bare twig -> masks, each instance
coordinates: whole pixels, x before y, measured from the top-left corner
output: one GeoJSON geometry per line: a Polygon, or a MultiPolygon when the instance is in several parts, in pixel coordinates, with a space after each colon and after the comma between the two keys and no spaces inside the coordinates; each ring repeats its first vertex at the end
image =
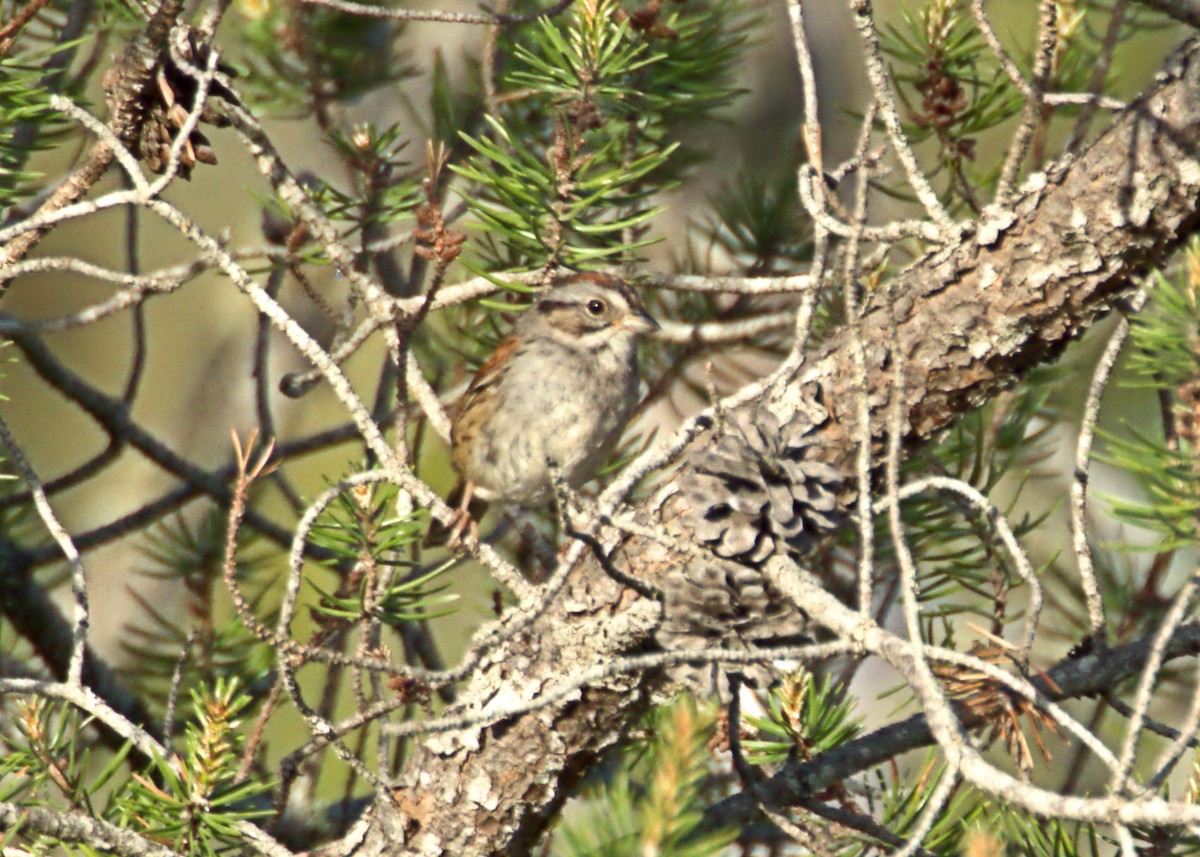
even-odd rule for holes
{"type": "Polygon", "coordinates": [[[73,687],[81,687],[89,623],[89,613],[86,572],[80,555],[71,536],[57,518],[36,475],[4,420],[0,418],[0,441],[7,450],[7,458],[14,466],[32,493],[36,510],[50,534],[67,560],[71,570],[71,585],[75,606],[75,616],[72,629],[72,646],[66,682],[73,687]]]}
{"type": "Polygon", "coordinates": [[[1108,25],[1098,53],[1088,85],[1087,94],[1097,96],[1083,105],[1070,138],[1065,148],[1070,152],[1077,151],[1086,138],[1098,107],[1104,106],[1100,99],[1122,29],[1125,23],[1130,0],[1114,0],[1108,25]]]}
{"type": "Polygon", "coordinates": [[[851,0],[850,5],[855,24],[863,40],[867,74],[882,122],[891,140],[893,148],[904,169],[909,183],[928,216],[946,237],[957,234],[957,226],[941,203],[921,168],[904,132],[887,72],[883,60],[874,18],[869,0],[851,0]]]}
{"type": "Polygon", "coordinates": [[[410,10],[367,5],[346,0],[303,0],[308,4],[328,7],[350,14],[368,17],[407,21],[423,21],[480,25],[510,25],[526,23],[557,15],[569,8],[575,0],[560,0],[550,7],[530,13],[520,14],[487,15],[433,10],[410,10]]]}
{"type": "MultiPolygon", "coordinates": [[[[1042,117],[1042,96],[1053,70],[1055,54],[1058,41],[1057,23],[1059,5],[1053,0],[1042,0],[1040,5],[1037,46],[1034,56],[1032,83],[1020,88],[1026,99],[1017,128],[1013,135],[1008,152],[998,179],[995,194],[995,203],[1002,206],[1007,204],[1038,124],[1042,117]]],[[[981,0],[976,0],[977,20],[987,21],[982,11],[981,0]]]]}
{"type": "MultiPolygon", "coordinates": [[[[1089,617],[1089,637],[1100,643],[1106,642],[1103,638],[1107,628],[1106,613],[1092,559],[1086,515],[1088,475],[1092,446],[1103,394],[1107,387],[1118,357],[1130,330],[1128,321],[1121,318],[1095,368],[1084,408],[1083,418],[1077,442],[1070,496],[1071,519],[1073,543],[1089,617]]],[[[1137,312],[1145,304],[1146,294],[1143,290],[1129,300],[1130,312],[1137,312]]]]}

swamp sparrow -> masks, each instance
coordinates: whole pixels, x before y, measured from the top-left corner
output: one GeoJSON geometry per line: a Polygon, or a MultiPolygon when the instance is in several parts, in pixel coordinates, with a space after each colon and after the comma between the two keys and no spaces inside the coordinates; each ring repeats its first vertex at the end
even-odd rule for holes
{"type": "MultiPolygon", "coordinates": [[[[456,542],[470,522],[471,499],[527,504],[543,502],[552,494],[552,468],[557,467],[573,488],[590,480],[609,455],[637,402],[639,381],[635,338],[660,329],[630,285],[617,277],[597,272],[567,276],[537,295],[534,304],[519,317],[509,335],[480,368],[452,413],[452,462],[463,483],[460,504],[450,528],[449,542],[456,542]]],[[[433,531],[430,543],[443,541],[433,531]]]]}

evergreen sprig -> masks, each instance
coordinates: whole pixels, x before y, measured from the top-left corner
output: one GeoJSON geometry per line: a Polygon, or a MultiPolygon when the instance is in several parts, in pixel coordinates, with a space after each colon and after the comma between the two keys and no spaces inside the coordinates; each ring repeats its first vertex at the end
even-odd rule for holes
{"type": "Polygon", "coordinates": [[[1157,532],[1160,537],[1157,542],[1139,547],[1127,542],[1120,543],[1126,549],[1149,551],[1171,551],[1193,544],[1197,533],[1197,516],[1200,512],[1200,479],[1191,450],[1175,449],[1145,433],[1130,428],[1128,437],[1106,436],[1108,446],[1101,458],[1140,480],[1145,496],[1145,500],[1133,500],[1106,492],[1102,493],[1114,516],[1129,523],[1157,532]]]}
{"type": "Polygon", "coordinates": [[[458,594],[445,592],[451,584],[440,580],[453,565],[453,561],[447,561],[426,572],[393,580],[381,588],[372,589],[370,581],[364,577],[351,595],[343,596],[325,590],[310,581],[310,585],[321,597],[313,609],[321,615],[337,620],[357,621],[365,619],[377,619],[388,625],[396,627],[408,622],[441,617],[456,612],[452,605],[461,598],[458,594]]]}
{"type": "Polygon", "coordinates": [[[901,9],[901,26],[889,25],[883,29],[881,47],[893,60],[893,78],[907,111],[906,133],[914,142],[935,141],[937,164],[930,175],[944,177],[941,195],[945,203],[959,209],[965,204],[978,211],[982,191],[990,187],[997,174],[991,170],[981,175],[973,168],[980,136],[1005,122],[1021,108],[1020,93],[1004,73],[974,23],[966,0],[929,0],[915,9],[911,6],[901,9]]]}
{"type": "Polygon", "coordinates": [[[488,236],[476,248],[487,268],[503,265],[530,269],[549,266],[586,267],[630,259],[651,241],[645,229],[660,210],[652,198],[674,184],[680,174],[666,169],[681,143],[671,139],[672,124],[708,116],[736,93],[728,84],[732,59],[745,40],[745,25],[738,20],[731,0],[714,0],[707,9],[691,13],[654,14],[653,20],[626,13],[612,0],[582,3],[569,17],[541,19],[526,40],[512,43],[514,68],[502,79],[507,89],[497,113],[486,115],[487,134],[460,135],[474,156],[452,169],[475,190],[464,196],[488,236]]]}
{"type": "Polygon", "coordinates": [[[0,755],[0,800],[19,800],[28,804],[46,806],[66,806],[92,813],[96,811],[91,798],[97,786],[85,774],[91,754],[90,742],[80,739],[93,721],[66,704],[33,699],[18,701],[1,744],[3,751],[0,755]]]}
{"type": "Polygon", "coordinates": [[[310,586],[321,596],[313,608],[316,614],[338,623],[374,618],[392,626],[454,613],[452,605],[460,596],[446,592],[449,585],[443,577],[457,563],[453,558],[423,570],[416,561],[403,558],[401,554],[418,543],[424,534],[427,516],[424,511],[407,506],[398,509],[398,500],[406,497],[395,484],[374,483],[355,487],[341,493],[318,520],[312,531],[312,542],[330,552],[329,565],[345,565],[356,569],[337,591],[330,591],[309,580],[310,586]],[[369,570],[389,566],[410,570],[408,574],[378,575],[369,570]]]}
{"type": "Polygon", "coordinates": [[[625,758],[622,768],[607,784],[591,791],[582,817],[564,824],[560,835],[556,837],[553,852],[558,857],[624,857],[630,854],[654,854],[660,857],[710,857],[734,839],[734,831],[699,832],[701,802],[709,774],[709,742],[715,726],[715,715],[685,696],[654,713],[649,743],[625,758]]]}
{"type": "Polygon", "coordinates": [[[64,45],[53,49],[41,48],[30,53],[0,56],[0,209],[4,209],[28,197],[36,191],[41,174],[25,165],[33,151],[48,148],[61,138],[69,127],[62,116],[50,107],[49,93],[42,85],[45,65],[59,51],[69,50],[74,45],[64,45]],[[36,128],[32,144],[21,143],[17,132],[28,126],[36,128]]]}
{"type": "Polygon", "coordinates": [[[723,183],[719,191],[709,197],[711,213],[708,219],[695,224],[713,246],[728,253],[746,274],[762,276],[797,273],[812,256],[812,231],[810,221],[801,215],[794,169],[789,168],[785,174],[765,176],[753,173],[740,175],[734,180],[723,183]]]}
{"type": "MultiPolygon", "coordinates": [[[[907,837],[918,821],[940,782],[947,774],[944,766],[934,763],[932,755],[920,771],[908,771],[893,777],[882,797],[882,804],[877,813],[878,820],[897,836],[907,837]]],[[[943,808],[933,826],[922,842],[923,847],[935,853],[949,856],[961,854],[963,834],[980,815],[981,807],[975,802],[972,790],[958,787],[943,808]]],[[[851,853],[855,856],[865,853],[865,847],[851,853]]]]}
{"type": "Polygon", "coordinates": [[[1035,817],[1006,804],[994,805],[989,803],[981,807],[981,812],[974,823],[967,828],[966,841],[979,840],[985,832],[997,840],[1000,847],[1010,846],[1031,857],[1094,857],[1107,852],[1101,848],[1101,840],[1093,826],[1066,822],[1059,819],[1035,817]]]}
{"type": "Polygon", "coordinates": [[[854,700],[846,695],[845,688],[834,685],[832,677],[816,678],[805,667],[800,667],[785,677],[779,686],[771,689],[767,717],[747,717],[746,721],[758,730],[761,737],[743,742],[748,760],[756,764],[781,762],[796,753],[802,760],[838,746],[859,734],[862,728],[861,721],[854,717],[854,700]]]}
{"type": "Polygon", "coordinates": [[[353,171],[357,185],[353,191],[342,190],[325,178],[315,177],[311,198],[320,203],[332,220],[349,222],[352,234],[375,225],[394,223],[411,215],[424,200],[419,171],[403,160],[402,154],[408,144],[403,136],[407,130],[395,123],[381,129],[366,121],[347,132],[336,130],[330,134],[330,144],[353,171]]]}
{"type": "Polygon", "coordinates": [[[1147,283],[1153,288],[1150,304],[1133,319],[1130,334],[1132,346],[1127,387],[1150,389],[1174,403],[1163,416],[1169,424],[1151,430],[1128,423],[1122,433],[1101,431],[1107,445],[1101,459],[1136,477],[1142,483],[1143,499],[1138,500],[1112,495],[1105,496],[1116,518],[1159,534],[1159,541],[1151,546],[1138,548],[1129,543],[1121,546],[1128,549],[1171,551],[1194,543],[1200,519],[1200,465],[1197,452],[1200,435],[1200,241],[1193,239],[1186,248],[1181,265],[1173,278],[1156,271],[1147,283]]]}
{"type": "Polygon", "coordinates": [[[220,678],[209,688],[193,690],[192,709],[196,714],[186,727],[183,753],[173,760],[155,759],[152,768],[144,774],[135,774],[127,787],[113,800],[112,819],[181,852],[197,856],[241,852],[245,844],[237,823],[262,816],[270,811],[253,806],[252,799],[270,789],[271,781],[261,776],[246,778],[239,775],[243,740],[238,732],[241,714],[251,705],[251,698],[240,690],[238,681],[220,678]]]}
{"type": "Polygon", "coordinates": [[[248,0],[235,6],[241,20],[237,32],[244,46],[239,83],[248,100],[257,110],[297,119],[318,113],[323,124],[329,125],[328,111],[333,104],[345,104],[388,85],[396,84],[416,74],[414,67],[394,48],[403,29],[403,23],[341,12],[314,6],[293,6],[248,0]]]}
{"type": "Polygon", "coordinates": [[[1124,382],[1128,387],[1156,389],[1182,385],[1195,380],[1200,374],[1200,241],[1193,239],[1185,248],[1177,271],[1172,278],[1159,271],[1152,272],[1146,285],[1152,290],[1152,301],[1130,321],[1133,346],[1127,363],[1131,377],[1124,382]]]}

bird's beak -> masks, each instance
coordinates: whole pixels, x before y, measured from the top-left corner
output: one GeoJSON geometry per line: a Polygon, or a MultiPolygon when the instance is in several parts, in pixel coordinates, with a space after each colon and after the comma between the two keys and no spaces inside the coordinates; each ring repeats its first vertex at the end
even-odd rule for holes
{"type": "Polygon", "coordinates": [[[650,334],[658,331],[662,328],[656,320],[644,311],[640,311],[626,318],[622,325],[628,330],[637,334],[650,334]]]}

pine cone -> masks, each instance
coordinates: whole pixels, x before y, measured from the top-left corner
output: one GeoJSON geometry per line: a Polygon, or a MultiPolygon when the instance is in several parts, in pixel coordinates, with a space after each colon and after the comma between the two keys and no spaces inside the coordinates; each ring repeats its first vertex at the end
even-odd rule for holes
{"type": "Polygon", "coordinates": [[[784,424],[763,404],[731,418],[726,430],[709,450],[700,454],[695,469],[680,480],[680,489],[693,510],[694,538],[709,547],[716,555],[757,566],[783,546],[803,553],[840,524],[838,496],[844,482],[839,471],[817,458],[816,431],[828,417],[823,409],[810,409],[784,424]]]}
{"type": "MultiPolygon", "coordinates": [[[[198,81],[186,72],[177,64],[168,51],[163,57],[156,74],[155,83],[151,91],[151,101],[140,141],[140,152],[149,169],[156,173],[164,173],[169,162],[169,154],[174,137],[183,126],[194,106],[199,86],[198,81]]],[[[196,163],[217,164],[217,158],[210,142],[198,129],[194,128],[180,152],[179,175],[189,179],[196,163]]],[[[208,89],[208,97],[199,121],[217,127],[226,127],[230,121],[214,105],[215,98],[234,102],[234,93],[215,80],[208,89]]],[[[181,58],[194,68],[205,68],[209,62],[210,48],[198,42],[190,32],[186,39],[181,40],[178,48],[181,58]]],[[[236,71],[219,62],[216,69],[231,77],[236,71]]]]}
{"type": "MultiPolygon", "coordinates": [[[[665,614],[658,641],[666,648],[706,647],[714,643],[764,648],[801,643],[808,630],[808,618],[769,584],[759,566],[778,550],[806,551],[841,523],[846,491],[841,472],[819,458],[818,430],[830,417],[811,390],[798,407],[783,420],[766,404],[729,416],[722,432],[694,458],[694,468],[678,479],[679,492],[664,510],[672,535],[706,545],[714,555],[711,563],[694,558],[667,566],[657,581],[665,594],[665,614]]],[[[741,670],[762,687],[770,670],[741,670]]],[[[696,670],[695,680],[719,678],[722,670],[696,670]]]]}

